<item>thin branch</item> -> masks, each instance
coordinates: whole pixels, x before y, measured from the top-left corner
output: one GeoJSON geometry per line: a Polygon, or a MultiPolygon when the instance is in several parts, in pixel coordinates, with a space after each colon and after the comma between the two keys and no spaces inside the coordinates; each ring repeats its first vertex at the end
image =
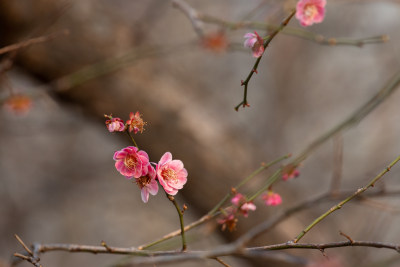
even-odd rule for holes
{"type": "Polygon", "coordinates": [[[242,248],[229,244],[221,246],[209,251],[195,251],[183,253],[177,253],[169,255],[154,257],[139,258],[132,261],[130,264],[121,265],[125,267],[167,263],[174,263],[192,260],[201,260],[209,258],[213,259],[217,257],[231,255],[236,256],[253,257],[260,256],[260,252],[294,249],[313,249],[322,250],[331,248],[350,247],[363,247],[384,248],[394,250],[400,253],[400,246],[397,244],[379,242],[363,241],[341,241],[343,242],[322,243],[318,244],[312,243],[305,243],[301,244],[288,242],[279,244],[258,247],[242,248]]]}
{"type": "Polygon", "coordinates": [[[310,154],[321,145],[334,136],[340,132],[358,123],[386,99],[397,89],[400,83],[400,69],[387,83],[384,87],[380,90],[368,101],[364,104],[346,119],[339,124],[334,127],[324,134],[319,137],[314,141],[293,160],[290,164],[297,166],[308,157],[309,153],[310,154]]]}
{"type": "Polygon", "coordinates": [[[226,267],[231,267],[231,266],[219,258],[217,257],[214,258],[214,259],[221,264],[226,267]]]}
{"type": "Polygon", "coordinates": [[[180,222],[181,230],[180,232],[182,240],[182,251],[186,251],[187,247],[187,245],[185,237],[185,230],[183,218],[183,213],[179,207],[174,197],[175,196],[170,195],[166,193],[167,197],[174,205],[178,213],[180,222]]]}
{"type": "Polygon", "coordinates": [[[25,255],[18,253],[14,253],[13,255],[18,258],[29,262],[36,267],[41,267],[43,266],[39,263],[40,259],[40,258],[36,256],[36,253],[32,252],[32,250],[28,248],[28,247],[16,233],[15,235],[14,235],[18,242],[22,245],[24,249],[27,253],[29,255],[25,255]]]}
{"type": "Polygon", "coordinates": [[[331,208],[326,212],[320,216],[316,219],[301,232],[293,241],[295,244],[316,225],[330,214],[339,209],[348,202],[362,193],[366,191],[369,187],[373,187],[375,183],[381,179],[399,160],[400,162],[400,156],[398,156],[394,161],[390,163],[388,167],[387,167],[373,179],[366,185],[364,187],[360,188],[350,196],[331,208]]]}
{"type": "MultiPolygon", "coordinates": [[[[247,183],[257,175],[263,171],[276,164],[282,161],[291,157],[291,154],[287,154],[269,163],[265,164],[264,164],[252,173],[233,188],[237,190],[247,183]]],[[[231,191],[230,193],[226,194],[222,200],[213,208],[207,214],[212,215],[219,210],[222,206],[233,194],[231,191]]]]}
{"type": "Polygon", "coordinates": [[[173,7],[175,7],[179,9],[189,18],[196,33],[201,37],[203,36],[203,30],[204,32],[203,26],[204,28],[203,23],[199,18],[199,13],[193,8],[183,0],[173,0],[172,3],[173,7]]]}
{"type": "MultiPolygon", "coordinates": [[[[314,42],[321,45],[335,46],[340,45],[346,45],[360,47],[360,48],[367,44],[385,43],[390,40],[388,35],[383,35],[367,37],[358,39],[326,37],[322,35],[313,33],[300,28],[293,27],[287,26],[282,30],[282,34],[284,34],[297,37],[314,42]]],[[[205,23],[213,24],[222,26],[231,30],[236,30],[245,28],[248,29],[264,30],[266,29],[270,31],[278,29],[279,25],[261,22],[248,21],[244,21],[234,22],[220,19],[209,15],[198,13],[198,18],[205,23]]]]}
{"type": "Polygon", "coordinates": [[[368,247],[381,248],[385,248],[394,250],[400,253],[400,245],[396,244],[380,242],[364,241],[358,241],[351,240],[347,241],[317,244],[309,243],[293,243],[289,242],[280,244],[266,246],[260,247],[255,247],[246,249],[246,251],[273,250],[296,249],[315,249],[322,250],[330,248],[334,248],[354,246],[368,247]]]}
{"type": "Polygon", "coordinates": [[[62,31],[64,32],[60,32],[47,35],[29,39],[29,40],[24,41],[10,45],[0,48],[0,55],[6,53],[24,48],[32,45],[41,43],[46,42],[55,38],[59,36],[60,35],[68,35],[69,31],[67,30],[62,31]]]}
{"type": "Polygon", "coordinates": [[[333,155],[333,171],[331,181],[330,191],[333,196],[334,196],[339,192],[342,174],[343,164],[343,138],[342,136],[339,132],[333,139],[334,152],[333,155]]]}
{"type": "MultiPolygon", "coordinates": [[[[245,80],[241,82],[241,85],[244,86],[244,92],[243,101],[236,106],[234,110],[238,111],[239,107],[242,106],[244,107],[249,106],[247,99],[247,96],[248,84],[254,73],[258,72],[257,71],[258,66],[263,56],[263,54],[259,57],[258,57],[253,67],[245,80]]],[[[270,43],[279,32],[283,30],[284,26],[285,28],[289,22],[296,12],[296,10],[293,10],[287,18],[283,20],[279,27],[272,32],[264,43],[264,50],[267,48],[270,43]]]]}

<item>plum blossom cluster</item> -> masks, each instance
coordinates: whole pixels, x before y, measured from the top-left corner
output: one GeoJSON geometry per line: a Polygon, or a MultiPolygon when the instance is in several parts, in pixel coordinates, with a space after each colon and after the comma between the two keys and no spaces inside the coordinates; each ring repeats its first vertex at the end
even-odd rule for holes
{"type": "MultiPolygon", "coordinates": [[[[158,182],[162,186],[165,192],[170,195],[176,195],[181,188],[186,184],[188,173],[184,166],[183,162],[179,160],[173,160],[171,152],[166,152],[159,161],[158,164],[150,162],[148,154],[144,151],[135,146],[129,146],[115,152],[113,157],[117,171],[128,179],[133,179],[140,189],[142,201],[147,203],[149,199],[149,195],[156,195],[159,190],[158,182]]],[[[145,124],[137,111],[137,114],[130,113],[130,119],[124,124],[122,120],[118,118],[113,118],[110,116],[105,116],[110,119],[106,121],[107,128],[111,132],[117,131],[142,132],[145,124]]]]}
{"type": "Polygon", "coordinates": [[[124,123],[123,119],[117,118],[113,118],[112,115],[104,115],[104,116],[109,119],[105,122],[107,129],[111,132],[123,132],[126,130],[128,130],[130,134],[130,132],[134,132],[134,134],[137,134],[138,132],[143,133],[144,127],[146,124],[141,117],[140,113],[138,112],[135,113],[131,112],[129,116],[131,118],[124,123]]]}
{"type": "MultiPolygon", "coordinates": [[[[244,217],[248,217],[249,211],[256,211],[256,205],[252,201],[248,201],[245,196],[240,193],[236,193],[236,189],[232,189],[235,194],[231,200],[231,202],[233,205],[225,209],[221,209],[222,216],[216,220],[218,224],[222,225],[221,229],[224,231],[226,229],[232,231],[236,229],[236,225],[238,220],[237,215],[243,215],[244,217]]],[[[281,204],[282,200],[280,195],[270,190],[261,196],[264,201],[266,206],[276,206],[281,204]]]]}
{"type": "Polygon", "coordinates": [[[323,21],[323,19],[324,21],[326,0],[301,0],[297,2],[296,9],[296,17],[299,21],[302,26],[310,26],[315,23],[319,23],[323,21]]]}
{"type": "Polygon", "coordinates": [[[224,231],[227,227],[229,231],[232,231],[236,229],[236,225],[238,220],[237,217],[238,214],[245,216],[243,217],[248,217],[248,213],[249,211],[253,211],[257,210],[255,204],[251,201],[247,201],[246,197],[240,193],[236,193],[232,199],[231,200],[232,206],[224,210],[222,210],[222,217],[217,220],[217,224],[218,223],[222,225],[222,230],[224,231]]]}

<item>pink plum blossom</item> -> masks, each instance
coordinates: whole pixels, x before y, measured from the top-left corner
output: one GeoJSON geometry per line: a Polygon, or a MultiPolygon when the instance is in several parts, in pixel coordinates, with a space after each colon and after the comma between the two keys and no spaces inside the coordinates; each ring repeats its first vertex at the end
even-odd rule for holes
{"type": "Polygon", "coordinates": [[[124,176],[129,179],[134,178],[138,178],[147,175],[148,172],[149,158],[146,152],[142,150],[138,152],[138,148],[133,146],[129,146],[119,151],[115,151],[113,158],[116,161],[115,166],[118,171],[124,176]]]}
{"type": "Polygon", "coordinates": [[[296,178],[300,175],[300,173],[296,168],[295,166],[291,165],[287,165],[283,170],[282,179],[285,181],[296,178]]]}
{"type": "Polygon", "coordinates": [[[123,120],[122,120],[119,118],[111,118],[111,116],[109,121],[108,119],[105,123],[110,133],[111,132],[115,132],[119,131],[121,132],[125,130],[125,126],[123,120]]]}
{"type": "Polygon", "coordinates": [[[265,205],[270,206],[276,206],[281,204],[282,202],[281,196],[278,194],[271,191],[268,191],[267,193],[262,196],[262,198],[265,202],[265,205]]]}
{"type": "Polygon", "coordinates": [[[302,26],[309,26],[315,23],[319,23],[323,21],[325,14],[325,10],[326,0],[301,0],[297,2],[296,11],[296,17],[299,21],[302,26]]]}
{"type": "Polygon", "coordinates": [[[164,189],[167,194],[172,195],[176,195],[179,189],[182,189],[187,180],[188,173],[183,164],[181,160],[172,160],[172,155],[170,152],[166,152],[161,158],[157,165],[156,169],[158,180],[161,185],[164,189]]]}
{"type": "Polygon", "coordinates": [[[248,217],[248,211],[252,211],[256,210],[256,207],[254,203],[252,202],[248,202],[245,197],[242,194],[238,193],[231,199],[231,203],[238,207],[240,209],[238,210],[244,217],[248,217]]]}
{"type": "Polygon", "coordinates": [[[236,229],[236,225],[238,220],[235,216],[236,210],[236,208],[230,207],[223,211],[222,218],[221,216],[218,220],[217,218],[217,223],[222,225],[221,229],[222,229],[223,232],[227,227],[230,232],[231,232],[236,229]]]}
{"type": "Polygon", "coordinates": [[[130,119],[126,121],[126,124],[130,132],[134,131],[135,134],[140,131],[140,133],[142,133],[144,129],[144,125],[146,125],[146,122],[144,122],[140,115],[138,111],[134,114],[132,111],[130,114],[130,119]]]}
{"type": "Polygon", "coordinates": [[[137,184],[141,190],[141,196],[143,203],[147,203],[149,198],[149,194],[156,195],[158,192],[158,184],[156,180],[156,172],[154,168],[151,164],[148,164],[148,170],[147,175],[143,176],[139,178],[135,179],[137,184]]]}
{"type": "Polygon", "coordinates": [[[264,43],[263,39],[259,36],[257,32],[256,31],[253,33],[246,33],[244,36],[246,39],[244,43],[244,46],[252,49],[253,55],[253,57],[257,58],[261,56],[264,52],[264,43]]]}

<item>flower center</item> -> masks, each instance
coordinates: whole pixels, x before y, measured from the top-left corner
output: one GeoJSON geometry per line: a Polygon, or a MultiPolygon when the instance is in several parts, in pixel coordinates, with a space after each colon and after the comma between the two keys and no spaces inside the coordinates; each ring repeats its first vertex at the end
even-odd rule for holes
{"type": "Polygon", "coordinates": [[[309,18],[311,18],[315,17],[318,13],[317,7],[314,5],[307,5],[304,10],[304,15],[309,18]]]}
{"type": "Polygon", "coordinates": [[[136,183],[140,188],[141,189],[146,186],[150,183],[151,179],[149,176],[143,176],[137,179],[135,179],[136,181],[136,183]]]}
{"type": "Polygon", "coordinates": [[[134,156],[128,155],[126,158],[125,156],[124,163],[127,168],[131,170],[136,168],[137,163],[138,163],[136,158],[134,156]]]}
{"type": "Polygon", "coordinates": [[[162,176],[163,176],[165,180],[170,181],[176,184],[178,181],[176,172],[172,169],[164,169],[162,172],[162,176]]]}

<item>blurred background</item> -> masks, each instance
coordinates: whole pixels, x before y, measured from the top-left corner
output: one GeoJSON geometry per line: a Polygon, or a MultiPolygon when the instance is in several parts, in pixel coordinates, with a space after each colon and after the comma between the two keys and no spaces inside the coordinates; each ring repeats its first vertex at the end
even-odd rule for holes
{"type": "MultiPolygon", "coordinates": [[[[162,193],[150,199],[149,204],[142,203],[139,189],[116,171],[112,157],[115,151],[132,144],[125,135],[109,133],[104,124],[104,113],[127,120],[130,112],[140,111],[147,123],[146,130],[135,139],[155,163],[167,150],[183,162],[189,173],[188,182],[178,196],[178,202],[188,206],[184,221],[192,222],[207,212],[236,184],[264,163],[289,153],[295,156],[318,137],[342,121],[380,90],[400,68],[400,1],[328,1],[324,23],[303,29],[294,17],[288,26],[296,32],[305,30],[329,38],[345,38],[352,41],[386,34],[390,41],[359,46],[349,45],[327,45],[281,33],[271,43],[263,57],[256,75],[250,80],[248,98],[251,107],[235,111],[234,107],[242,101],[243,93],[240,81],[246,78],[255,61],[248,50],[243,48],[243,36],[249,29],[229,29],[220,24],[206,23],[198,25],[197,32],[184,12],[166,0],[82,0],[78,1],[30,0],[0,1],[0,48],[39,36],[49,36],[47,41],[0,55],[0,100],[2,104],[0,138],[0,266],[8,266],[13,253],[22,250],[13,235],[18,234],[27,243],[69,243],[97,245],[104,239],[109,246],[138,246],[179,228],[179,222],[174,208],[162,193]],[[9,100],[12,95],[23,95],[12,107],[9,100]]],[[[301,164],[299,178],[275,185],[274,190],[282,195],[283,205],[276,207],[266,207],[261,200],[256,200],[257,210],[246,219],[240,217],[236,232],[223,232],[214,220],[188,233],[189,249],[208,249],[235,239],[256,225],[274,216],[276,212],[328,191],[333,177],[341,177],[340,189],[353,191],[364,185],[389,164],[400,152],[399,92],[396,91],[356,126],[325,143],[301,164]]],[[[399,196],[393,195],[351,203],[319,224],[304,238],[304,242],[329,242],[345,240],[338,232],[343,231],[354,239],[400,243],[399,196]]],[[[242,1],[188,1],[188,5],[199,13],[234,22],[249,20],[278,25],[297,1],[260,0],[242,1]]],[[[400,266],[400,256],[392,251],[367,248],[339,248],[325,251],[328,257],[338,262],[336,266],[400,266]]],[[[338,201],[319,203],[311,209],[289,218],[250,245],[268,245],[293,239],[304,227],[338,201]]],[[[302,266],[325,259],[320,251],[282,251],[259,259],[223,258],[233,266],[302,266]]],[[[111,266],[125,257],[49,251],[41,256],[42,266],[111,266]]],[[[395,166],[372,191],[400,188],[399,167],[395,166]]],[[[242,190],[243,195],[257,191],[271,172],[266,171],[242,190]]],[[[161,245],[156,249],[177,249],[180,245],[179,237],[161,245]]],[[[215,261],[182,263],[178,266],[222,266],[215,261]]],[[[267,30],[257,29],[261,36],[267,36],[267,30]]],[[[27,262],[18,266],[30,266],[27,262]]]]}

